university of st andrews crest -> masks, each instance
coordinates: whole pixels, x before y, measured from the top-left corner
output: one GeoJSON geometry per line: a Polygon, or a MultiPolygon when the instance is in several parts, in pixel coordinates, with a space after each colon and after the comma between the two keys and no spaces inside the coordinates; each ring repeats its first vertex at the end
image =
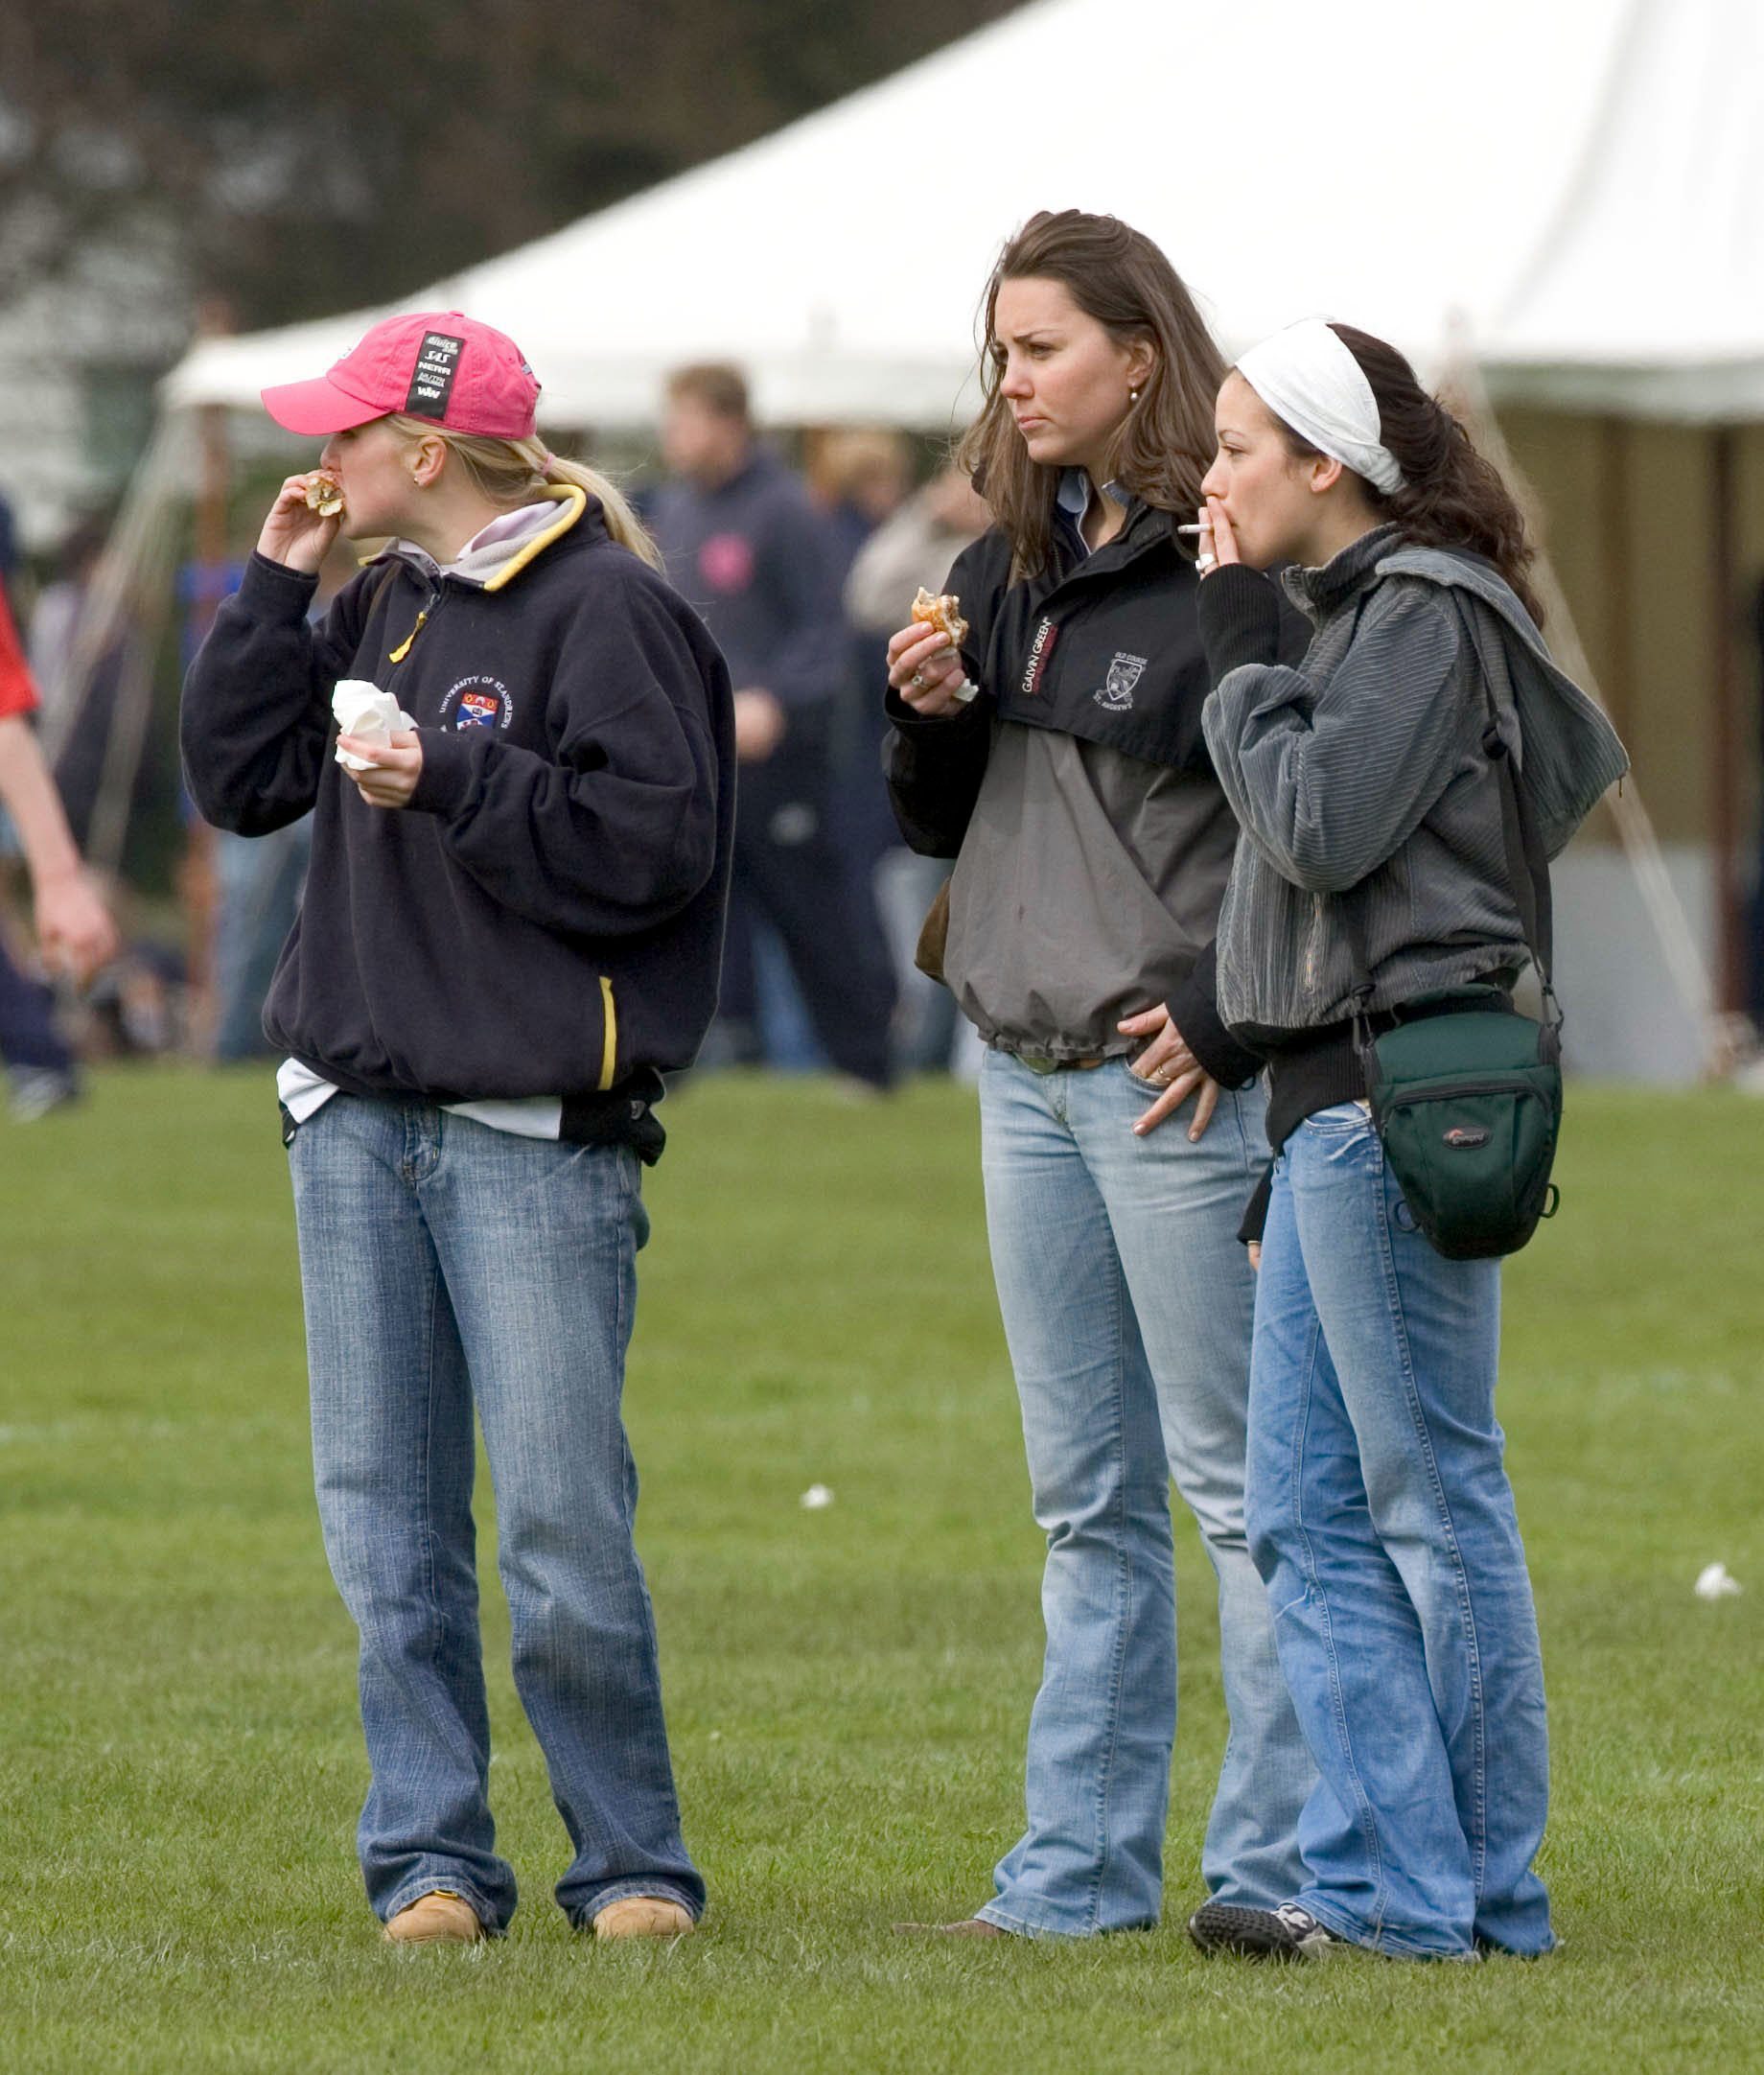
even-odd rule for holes
{"type": "Polygon", "coordinates": [[[1094,694],[1095,702],[1111,711],[1127,711],[1133,707],[1132,691],[1147,664],[1146,657],[1118,652],[1110,663],[1104,687],[1094,694]]]}

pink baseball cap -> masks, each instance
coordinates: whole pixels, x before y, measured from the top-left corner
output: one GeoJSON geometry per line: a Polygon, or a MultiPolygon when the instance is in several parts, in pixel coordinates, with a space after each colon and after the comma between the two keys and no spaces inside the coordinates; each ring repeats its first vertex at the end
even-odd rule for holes
{"type": "Polygon", "coordinates": [[[426,418],[462,432],[514,440],[533,435],[540,385],[517,346],[505,335],[456,311],[414,314],[389,318],[374,326],[357,345],[319,378],[264,389],[261,400],[273,419],[290,431],[322,437],[394,412],[426,418]]]}

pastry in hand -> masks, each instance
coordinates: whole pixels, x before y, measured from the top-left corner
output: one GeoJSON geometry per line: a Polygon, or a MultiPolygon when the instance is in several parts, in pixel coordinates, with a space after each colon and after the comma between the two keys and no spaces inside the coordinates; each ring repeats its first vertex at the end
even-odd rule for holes
{"type": "Polygon", "coordinates": [[[911,615],[913,622],[928,624],[946,634],[953,648],[959,648],[968,634],[968,623],[959,613],[959,596],[955,595],[933,595],[920,586],[913,603],[911,615]]]}
{"type": "Polygon", "coordinates": [[[320,470],[313,472],[308,478],[305,498],[308,508],[325,518],[339,516],[344,508],[344,501],[338,483],[329,473],[320,470]]]}

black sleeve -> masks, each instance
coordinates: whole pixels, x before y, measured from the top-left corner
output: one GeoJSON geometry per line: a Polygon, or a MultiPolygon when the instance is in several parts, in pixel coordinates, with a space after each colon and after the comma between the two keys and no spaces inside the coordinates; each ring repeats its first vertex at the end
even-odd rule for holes
{"type": "Polygon", "coordinates": [[[1172,1020],[1199,1062],[1212,1078],[1227,1088],[1241,1088],[1253,1081],[1263,1065],[1260,1056],[1236,1040],[1219,1016],[1217,998],[1217,942],[1209,944],[1187,977],[1173,991],[1167,1006],[1172,1020]]]}
{"type": "Polygon", "coordinates": [[[308,618],[317,579],[253,553],[238,593],[224,601],[186,677],[180,713],[180,744],[189,792],[206,821],[245,836],[267,833],[296,821],[314,805],[332,732],[331,692],[359,651],[369,603],[383,577],[377,569],[354,579],[337,598],[322,625],[314,629],[308,618]]]}
{"type": "Polygon", "coordinates": [[[1200,582],[1197,608],[1198,623],[1212,685],[1216,687],[1229,671],[1244,664],[1275,664],[1282,660],[1283,633],[1282,603],[1278,588],[1268,576],[1239,562],[1222,565],[1200,582]]]}
{"type": "Polygon", "coordinates": [[[916,714],[891,688],[885,695],[885,711],[892,727],[883,748],[883,767],[895,818],[907,846],[921,854],[953,858],[959,851],[984,779],[990,749],[993,703],[983,675],[992,621],[1009,566],[1009,548],[1000,534],[989,533],[962,552],[945,579],[944,590],[957,595],[970,630],[961,655],[967,676],[982,688],[973,702],[955,715],[928,719],[916,714]]]}
{"type": "Polygon", "coordinates": [[[1259,1244],[1263,1239],[1271,1198],[1272,1165],[1271,1160],[1264,1169],[1244,1211],[1237,1236],[1242,1244],[1259,1244]]]}

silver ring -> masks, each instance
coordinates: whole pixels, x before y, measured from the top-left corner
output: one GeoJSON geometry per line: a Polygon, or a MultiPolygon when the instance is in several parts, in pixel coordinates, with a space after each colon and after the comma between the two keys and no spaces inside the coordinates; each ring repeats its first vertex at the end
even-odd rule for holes
{"type": "Polygon", "coordinates": [[[921,671],[916,670],[910,675],[909,684],[913,688],[923,688],[926,681],[921,671]]]}
{"type": "Polygon", "coordinates": [[[1218,557],[1210,551],[1203,552],[1196,557],[1196,570],[1203,576],[1210,572],[1219,566],[1218,557]]]}

